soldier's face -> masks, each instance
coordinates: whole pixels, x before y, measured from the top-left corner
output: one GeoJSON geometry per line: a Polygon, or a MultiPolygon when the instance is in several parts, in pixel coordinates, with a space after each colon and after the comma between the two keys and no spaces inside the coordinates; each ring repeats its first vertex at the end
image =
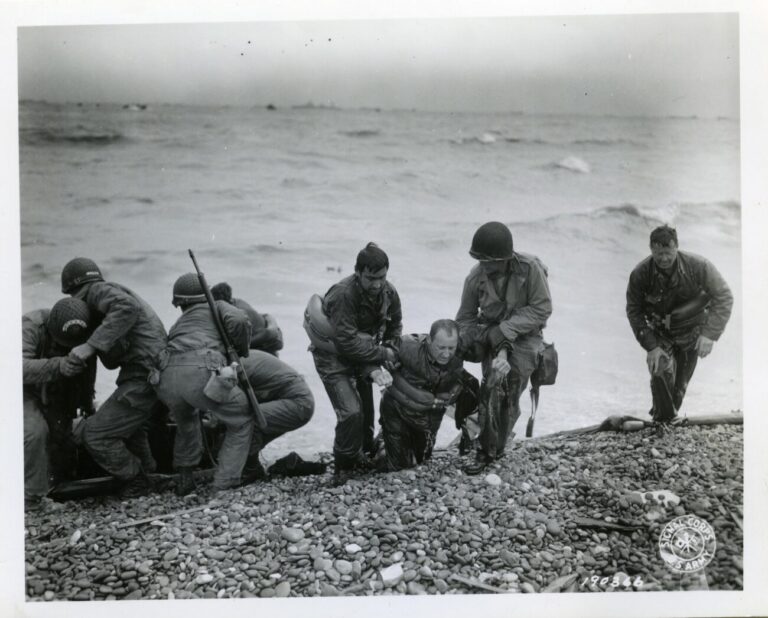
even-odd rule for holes
{"type": "Polygon", "coordinates": [[[455,355],[458,343],[458,333],[454,332],[450,334],[444,330],[439,330],[429,342],[429,350],[432,357],[438,364],[443,365],[447,364],[455,355]]]}
{"type": "Polygon", "coordinates": [[[676,259],[678,250],[677,246],[673,241],[668,245],[662,245],[655,243],[651,245],[652,258],[657,267],[664,271],[668,271],[674,264],[676,259]]]}
{"type": "Polygon", "coordinates": [[[362,288],[365,293],[372,297],[378,296],[384,287],[388,270],[386,267],[376,271],[371,271],[367,268],[363,269],[363,271],[357,273],[361,288],[362,288]]]}
{"type": "Polygon", "coordinates": [[[500,274],[506,271],[508,260],[493,260],[491,261],[480,261],[481,267],[486,276],[495,276],[500,274]]]}

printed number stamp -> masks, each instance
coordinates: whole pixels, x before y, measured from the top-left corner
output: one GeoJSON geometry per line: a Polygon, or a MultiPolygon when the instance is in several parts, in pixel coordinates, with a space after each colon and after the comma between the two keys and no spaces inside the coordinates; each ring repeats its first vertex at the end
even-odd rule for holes
{"type": "Polygon", "coordinates": [[[599,589],[606,590],[610,588],[621,590],[640,589],[644,582],[640,574],[633,577],[623,574],[616,574],[612,576],[606,576],[594,575],[586,577],[582,580],[579,586],[580,589],[599,589]]]}

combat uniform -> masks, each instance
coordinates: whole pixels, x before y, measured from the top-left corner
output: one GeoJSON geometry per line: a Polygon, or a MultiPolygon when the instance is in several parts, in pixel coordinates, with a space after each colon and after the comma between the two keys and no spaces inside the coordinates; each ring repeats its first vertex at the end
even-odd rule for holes
{"type": "Polygon", "coordinates": [[[56,343],[46,328],[51,310],[41,309],[22,315],[23,388],[25,497],[30,498],[43,497],[49,490],[49,471],[55,482],[69,478],[74,474],[75,459],[73,450],[69,445],[72,421],[80,408],[84,413],[92,412],[96,369],[96,358],[89,359],[84,370],[76,376],[66,377],[61,374],[60,367],[61,358],[67,355],[69,350],[56,343]]]}
{"type": "Polygon", "coordinates": [[[382,396],[380,410],[388,469],[397,470],[411,467],[422,463],[431,456],[433,445],[445,411],[445,403],[453,403],[460,392],[463,362],[460,358],[454,357],[445,365],[440,365],[430,355],[427,335],[407,335],[402,337],[396,345],[400,366],[393,374],[393,384],[382,396]],[[435,407],[435,398],[444,403],[435,407]]]}
{"type": "Polygon", "coordinates": [[[688,384],[697,365],[698,355],[695,346],[700,335],[715,341],[721,336],[729,319],[733,303],[733,296],[727,284],[715,267],[703,257],[679,250],[670,274],[658,268],[651,255],[639,263],[631,273],[626,294],[626,313],[636,339],[647,352],[659,347],[669,355],[659,363],[656,373],[651,376],[652,404],[651,415],[657,421],[668,421],[675,417],[682,404],[688,384]],[[707,295],[710,303],[681,324],[675,325],[667,318],[674,310],[703,294],[707,295]]]}
{"type": "MultiPolygon", "coordinates": [[[[227,364],[226,351],[207,303],[203,302],[188,306],[170,330],[167,346],[158,358],[159,380],[157,391],[159,398],[168,408],[177,425],[177,431],[174,446],[174,466],[178,469],[195,467],[200,461],[203,450],[198,410],[208,411],[227,428],[218,456],[218,463],[214,477],[214,488],[223,489],[239,485],[242,471],[247,458],[253,423],[253,417],[246,394],[239,386],[234,386],[224,402],[217,402],[205,395],[204,390],[213,373],[227,364]]],[[[249,354],[250,323],[245,313],[225,301],[215,301],[223,324],[238,355],[245,357],[249,354]]]]}
{"type": "Polygon", "coordinates": [[[281,329],[275,324],[270,327],[268,326],[270,317],[265,314],[261,314],[254,309],[249,303],[239,298],[231,298],[231,304],[240,309],[246,313],[251,324],[252,329],[251,340],[249,346],[251,350],[261,350],[277,356],[279,351],[283,348],[283,338],[281,329]]]}
{"type": "Polygon", "coordinates": [[[290,366],[267,352],[252,350],[247,358],[242,359],[242,364],[259,404],[260,409],[266,420],[266,427],[262,429],[254,424],[249,457],[242,477],[248,479],[260,473],[258,454],[265,446],[275,439],[306,424],[312,417],[314,410],[314,398],[306,381],[290,366]]]}
{"type": "Polygon", "coordinates": [[[113,282],[96,281],[86,283],[73,292],[72,296],[84,301],[101,322],[87,341],[96,351],[103,364],[109,369],[119,368],[117,388],[92,416],[85,419],[75,430],[75,435],[84,445],[96,463],[117,479],[125,481],[135,478],[142,472],[152,472],[155,464],[150,451],[144,426],[156,409],[158,401],[154,390],[147,380],[155,358],[166,344],[166,332],[162,323],[151,307],[129,288],[113,282]]]}
{"type": "Polygon", "coordinates": [[[543,346],[542,331],[552,311],[552,302],[545,269],[536,257],[516,252],[507,263],[507,271],[492,281],[485,273],[481,264],[476,265],[465,280],[460,307],[456,319],[460,327],[460,352],[465,359],[482,362],[483,382],[481,386],[479,409],[480,434],[478,438],[481,456],[489,460],[497,459],[504,451],[508,436],[520,415],[519,399],[537,363],[543,346]],[[489,387],[492,361],[503,345],[508,348],[508,360],[511,370],[497,386],[489,387]]]}
{"type": "Polygon", "coordinates": [[[327,392],[337,417],[333,451],[340,465],[351,465],[362,456],[363,451],[369,452],[373,450],[374,416],[373,397],[369,375],[387,359],[381,344],[392,341],[402,333],[402,316],[400,298],[394,286],[387,281],[378,296],[372,299],[361,288],[356,275],[350,275],[329,289],[323,301],[323,311],[334,328],[335,353],[311,347],[315,366],[327,392]]]}

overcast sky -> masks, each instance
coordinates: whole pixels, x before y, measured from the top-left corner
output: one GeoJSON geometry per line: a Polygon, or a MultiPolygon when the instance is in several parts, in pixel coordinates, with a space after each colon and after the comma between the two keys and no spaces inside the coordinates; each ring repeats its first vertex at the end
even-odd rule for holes
{"type": "Polygon", "coordinates": [[[19,29],[19,98],[65,101],[165,102],[244,105],[334,104],[344,107],[414,108],[436,110],[559,112],[659,115],[739,116],[738,19],[735,14],[480,18],[341,21],[24,27],[19,29]]]}

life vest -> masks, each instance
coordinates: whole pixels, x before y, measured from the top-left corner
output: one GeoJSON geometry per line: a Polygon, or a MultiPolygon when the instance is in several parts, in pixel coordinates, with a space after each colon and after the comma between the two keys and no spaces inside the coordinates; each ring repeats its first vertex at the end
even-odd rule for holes
{"type": "Polygon", "coordinates": [[[313,294],[309,300],[304,313],[304,317],[303,326],[313,346],[323,351],[329,352],[337,354],[338,352],[334,342],[335,330],[325,314],[322,306],[323,298],[317,294],[313,294]]]}

